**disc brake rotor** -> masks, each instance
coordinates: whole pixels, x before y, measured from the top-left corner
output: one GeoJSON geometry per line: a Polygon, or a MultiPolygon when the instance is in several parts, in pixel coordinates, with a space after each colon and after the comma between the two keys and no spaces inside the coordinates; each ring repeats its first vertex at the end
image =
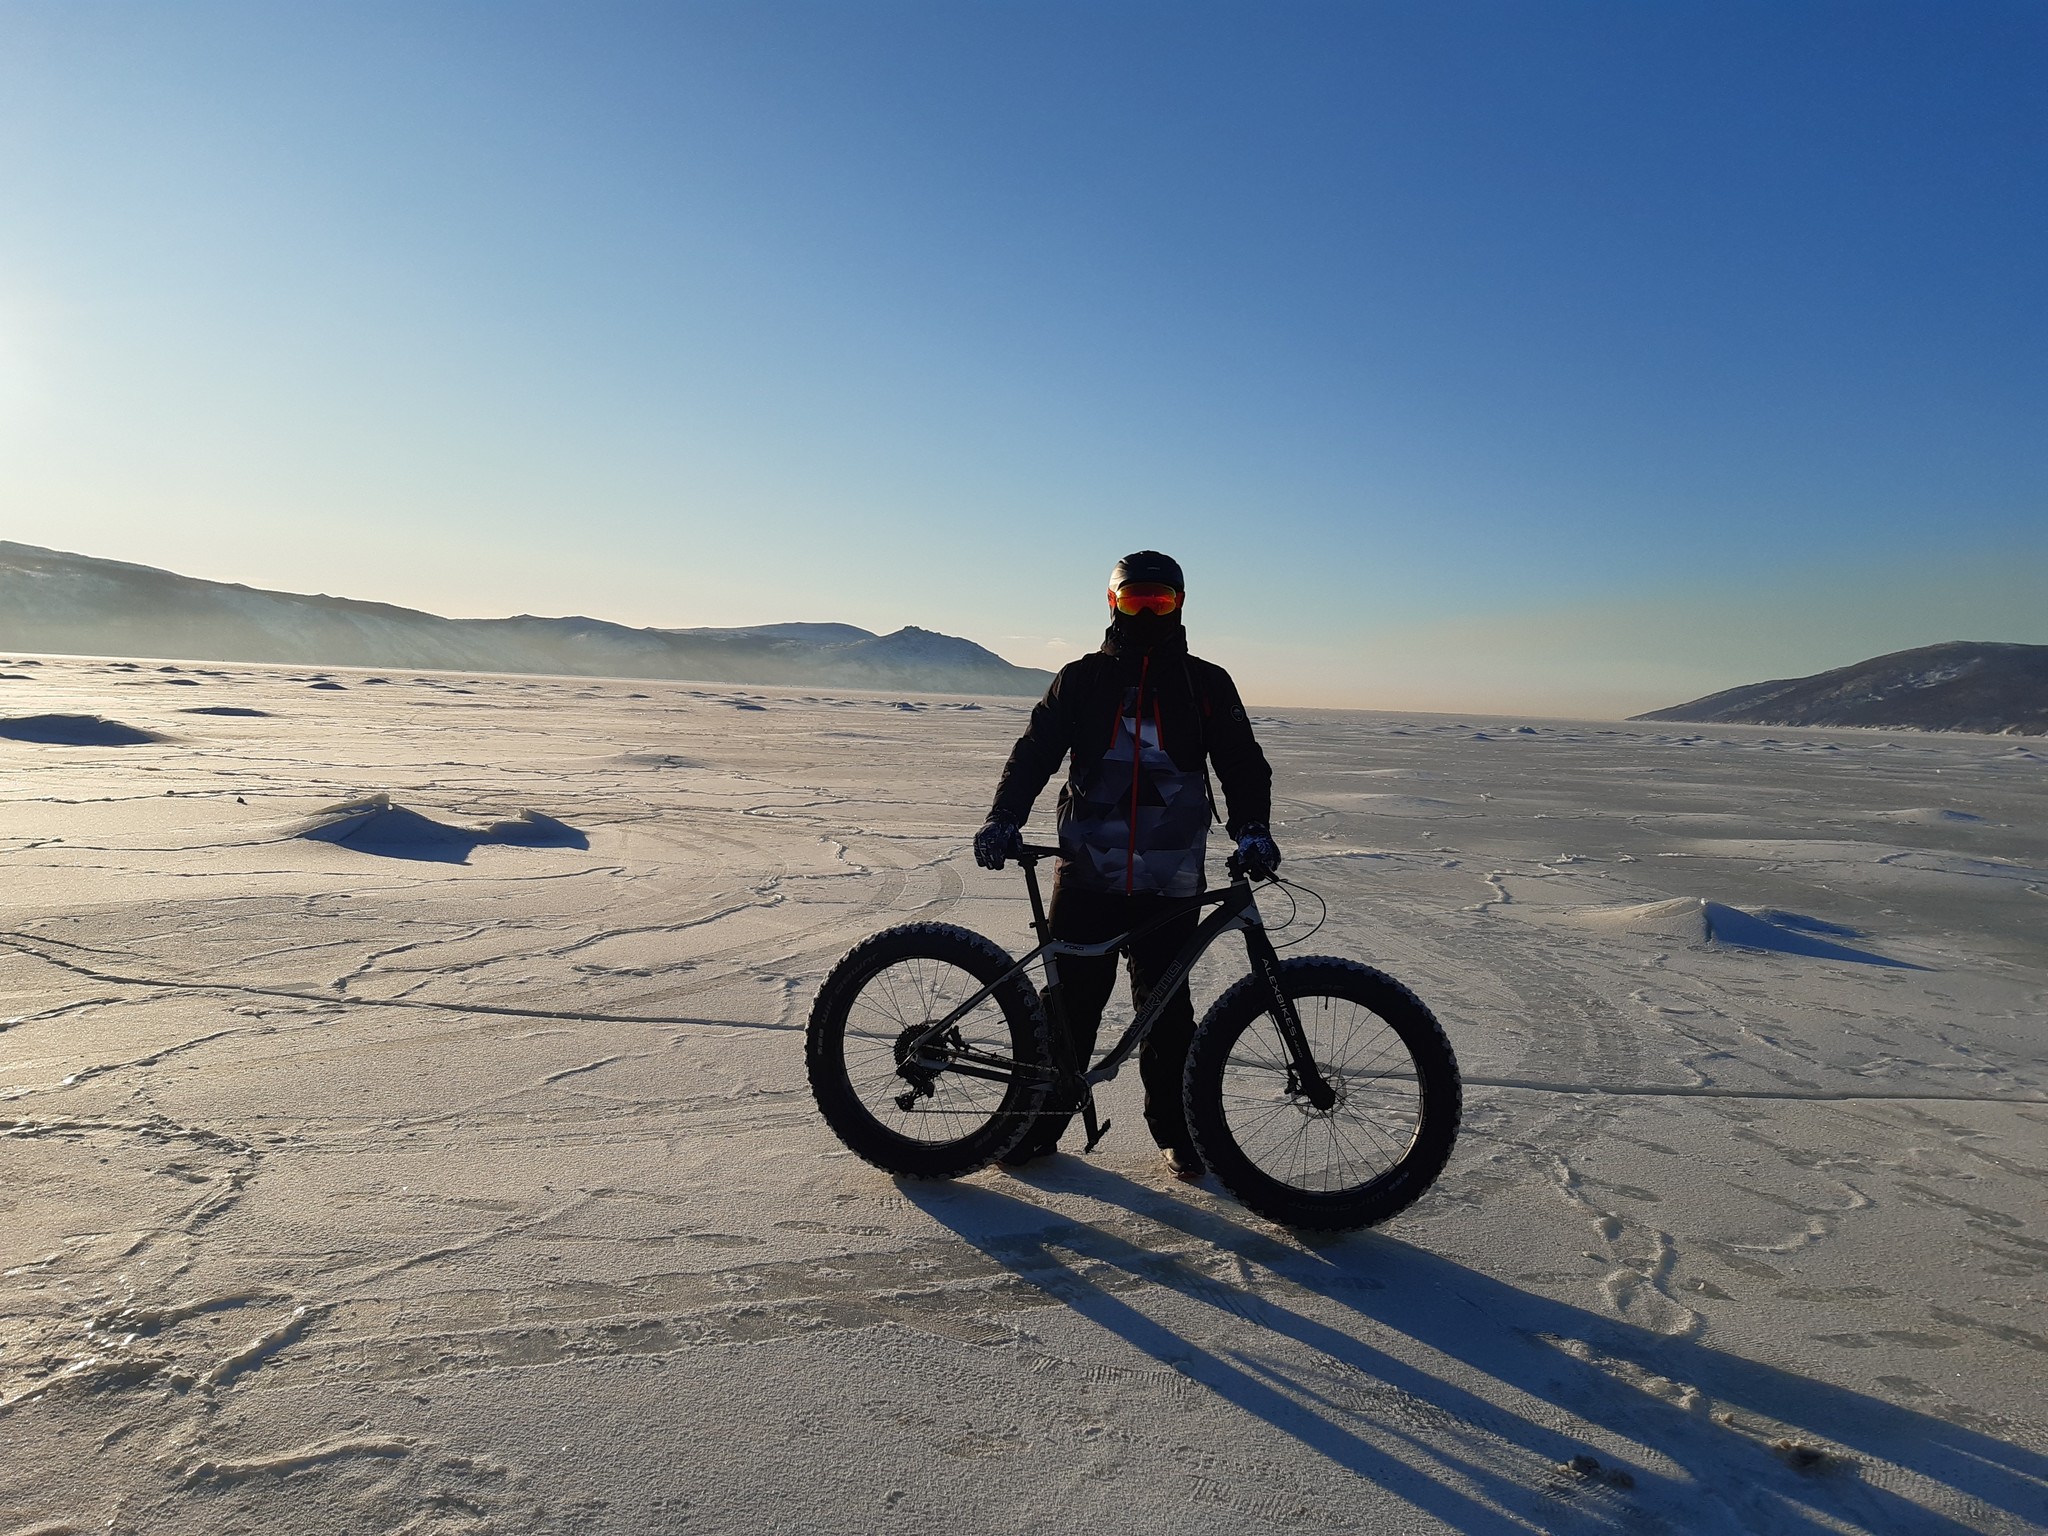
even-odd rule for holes
{"type": "Polygon", "coordinates": [[[1291,1064],[1287,1069],[1285,1092],[1287,1098],[1306,1119],[1329,1119],[1345,1106],[1348,1095],[1348,1083],[1343,1076],[1327,1069],[1323,1070],[1323,1080],[1335,1096],[1327,1109],[1317,1109],[1310,1099],[1297,1070],[1291,1064]]]}

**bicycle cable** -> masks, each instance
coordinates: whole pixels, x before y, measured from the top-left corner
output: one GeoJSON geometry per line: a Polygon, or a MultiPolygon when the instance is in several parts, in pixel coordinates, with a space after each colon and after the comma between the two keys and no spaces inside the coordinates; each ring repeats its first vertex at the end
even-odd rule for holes
{"type": "MultiPolygon", "coordinates": [[[[1290,915],[1286,920],[1276,925],[1268,925],[1268,932],[1284,932],[1294,924],[1299,913],[1299,902],[1290,890],[1290,915]]],[[[1271,882],[1276,886],[1285,884],[1276,878],[1271,882]]]]}
{"type": "Polygon", "coordinates": [[[1280,878],[1276,874],[1271,882],[1288,890],[1292,906],[1288,920],[1278,926],[1277,931],[1283,931],[1292,926],[1299,911],[1299,902],[1294,893],[1298,891],[1311,897],[1316,901],[1319,911],[1316,920],[1306,933],[1273,946],[1277,950],[1298,946],[1313,937],[1324,924],[1327,918],[1327,904],[1319,893],[1308,887],[1280,878]]]}

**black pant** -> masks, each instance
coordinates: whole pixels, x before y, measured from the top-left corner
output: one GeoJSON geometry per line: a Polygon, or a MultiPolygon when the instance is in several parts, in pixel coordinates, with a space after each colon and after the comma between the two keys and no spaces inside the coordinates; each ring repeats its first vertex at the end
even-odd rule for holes
{"type": "MultiPolygon", "coordinates": [[[[1055,939],[1084,943],[1104,942],[1169,912],[1176,914],[1126,947],[1134,1008],[1143,1010],[1155,982],[1199,926],[1199,910],[1192,901],[1149,894],[1109,894],[1055,885],[1050,908],[1050,926],[1055,939]]],[[[1182,1079],[1195,1024],[1187,981],[1184,977],[1164,1005],[1138,1057],[1145,1094],[1145,1116],[1156,1144],[1193,1155],[1183,1107],[1182,1079]]],[[[1099,1032],[1102,1012],[1115,985],[1115,957],[1061,957],[1057,960],[1059,998],[1081,1066],[1085,1068],[1099,1032]]],[[[1050,1148],[1072,1116],[1049,1119],[1026,1143],[1050,1148]]]]}

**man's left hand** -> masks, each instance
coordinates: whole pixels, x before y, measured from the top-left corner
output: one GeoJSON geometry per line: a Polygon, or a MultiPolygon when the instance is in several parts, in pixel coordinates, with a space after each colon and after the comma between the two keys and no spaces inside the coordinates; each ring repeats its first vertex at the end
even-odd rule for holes
{"type": "Polygon", "coordinates": [[[1281,863],[1281,854],[1265,824],[1247,824],[1238,835],[1235,860],[1245,873],[1255,879],[1270,877],[1281,863]]]}

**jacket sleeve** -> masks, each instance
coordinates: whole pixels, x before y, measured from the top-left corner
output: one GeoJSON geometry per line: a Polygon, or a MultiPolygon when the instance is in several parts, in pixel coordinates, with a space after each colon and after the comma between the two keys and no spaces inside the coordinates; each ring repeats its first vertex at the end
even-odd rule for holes
{"type": "Polygon", "coordinates": [[[1070,667],[1059,672],[1043,698],[1033,709],[1026,729],[1016,742],[1001,775],[990,815],[1005,815],[1020,825],[1027,821],[1034,801],[1073,746],[1071,713],[1062,697],[1063,687],[1069,685],[1070,667]]]}
{"type": "Polygon", "coordinates": [[[1227,672],[1212,664],[1206,739],[1208,754],[1216,769],[1226,803],[1228,832],[1235,839],[1247,825],[1270,824],[1272,806],[1270,765],[1253,734],[1238,691],[1227,672]]]}

